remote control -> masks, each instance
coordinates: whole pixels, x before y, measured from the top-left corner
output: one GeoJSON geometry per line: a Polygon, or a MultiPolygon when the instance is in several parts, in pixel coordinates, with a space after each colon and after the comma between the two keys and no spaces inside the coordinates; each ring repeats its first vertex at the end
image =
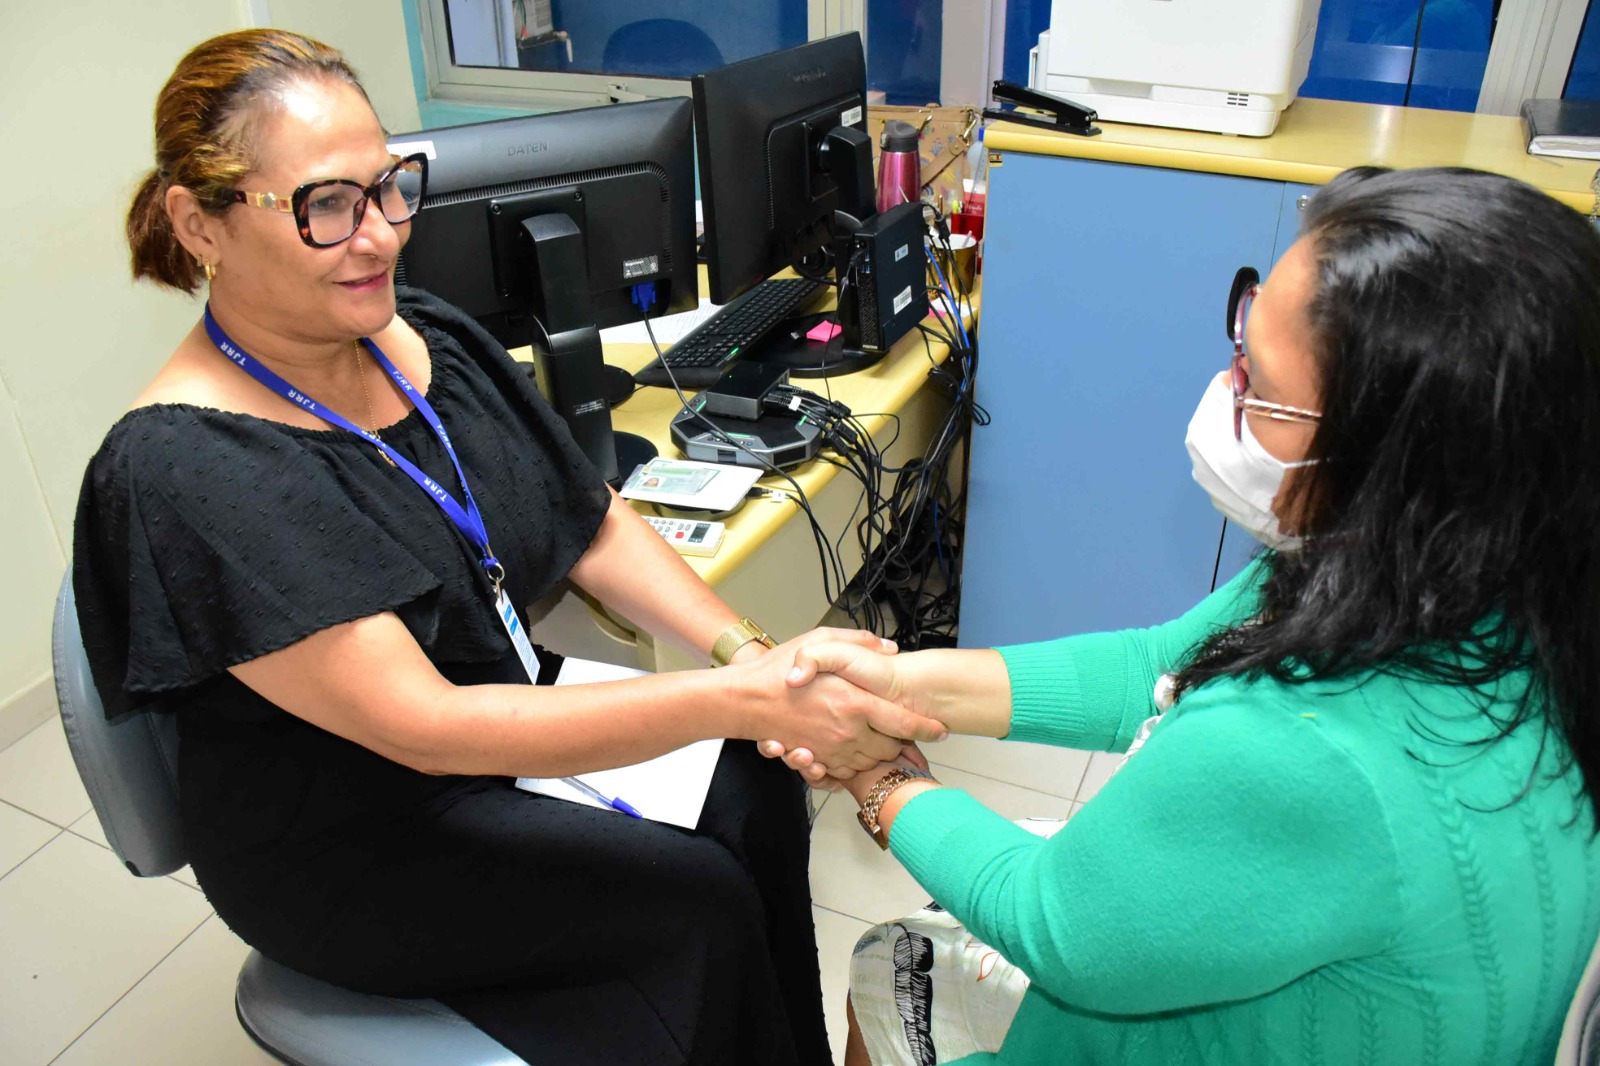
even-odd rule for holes
{"type": "Polygon", "coordinates": [[[709,557],[715,555],[723,538],[725,526],[720,522],[674,519],[652,516],[644,516],[645,520],[671,545],[681,554],[709,557]]]}

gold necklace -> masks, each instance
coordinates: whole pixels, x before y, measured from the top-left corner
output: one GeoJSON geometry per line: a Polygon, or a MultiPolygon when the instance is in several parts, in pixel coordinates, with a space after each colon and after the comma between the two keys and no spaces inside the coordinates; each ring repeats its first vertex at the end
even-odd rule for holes
{"type": "MultiPolygon", "coordinates": [[[[375,438],[380,435],[365,376],[365,363],[361,358],[362,346],[359,340],[353,342],[355,355],[358,367],[358,375],[368,416],[368,425],[375,438]]],[[[382,455],[391,466],[395,465],[393,460],[386,451],[381,451],[382,455]]]]}

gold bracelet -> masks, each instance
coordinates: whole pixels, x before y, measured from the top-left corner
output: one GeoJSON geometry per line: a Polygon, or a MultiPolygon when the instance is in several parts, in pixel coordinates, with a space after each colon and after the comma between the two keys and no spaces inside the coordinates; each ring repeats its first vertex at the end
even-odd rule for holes
{"type": "Polygon", "coordinates": [[[882,807],[891,794],[902,785],[915,780],[932,780],[931,775],[920,770],[898,766],[884,775],[868,792],[858,813],[858,819],[863,828],[884,851],[888,849],[888,835],[877,819],[882,807]]]}
{"type": "Polygon", "coordinates": [[[722,667],[728,665],[733,655],[745,645],[753,641],[759,642],[769,649],[776,646],[776,642],[750,618],[744,617],[724,629],[717,637],[711,649],[710,659],[712,667],[722,667]]]}

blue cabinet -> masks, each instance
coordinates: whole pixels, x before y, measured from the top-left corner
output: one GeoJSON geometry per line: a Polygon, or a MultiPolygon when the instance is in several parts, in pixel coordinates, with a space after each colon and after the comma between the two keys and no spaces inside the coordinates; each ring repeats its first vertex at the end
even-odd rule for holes
{"type": "MultiPolygon", "coordinates": [[[[1210,587],[1223,521],[1192,478],[1183,435],[1208,380],[1226,367],[1231,350],[1224,323],[1228,288],[1239,265],[1254,265],[1264,274],[1296,237],[1300,198],[1313,189],[1276,181],[1009,152],[990,174],[978,397],[993,419],[973,432],[960,629],[962,646],[977,647],[1166,621],[1200,600],[1210,587]]],[[[1222,579],[1239,570],[1256,543],[1230,530],[1222,564],[1222,579]]]]}

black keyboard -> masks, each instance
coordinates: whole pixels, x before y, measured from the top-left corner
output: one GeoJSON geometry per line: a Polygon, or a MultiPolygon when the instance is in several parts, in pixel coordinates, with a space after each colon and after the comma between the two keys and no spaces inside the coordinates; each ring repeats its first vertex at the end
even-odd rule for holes
{"type": "Polygon", "coordinates": [[[658,358],[635,375],[635,381],[645,385],[671,386],[673,379],[684,389],[700,389],[714,383],[743,350],[761,341],[772,329],[806,305],[821,286],[820,282],[807,278],[785,278],[765,281],[726,305],[667,350],[664,357],[672,372],[671,378],[658,358]]]}

